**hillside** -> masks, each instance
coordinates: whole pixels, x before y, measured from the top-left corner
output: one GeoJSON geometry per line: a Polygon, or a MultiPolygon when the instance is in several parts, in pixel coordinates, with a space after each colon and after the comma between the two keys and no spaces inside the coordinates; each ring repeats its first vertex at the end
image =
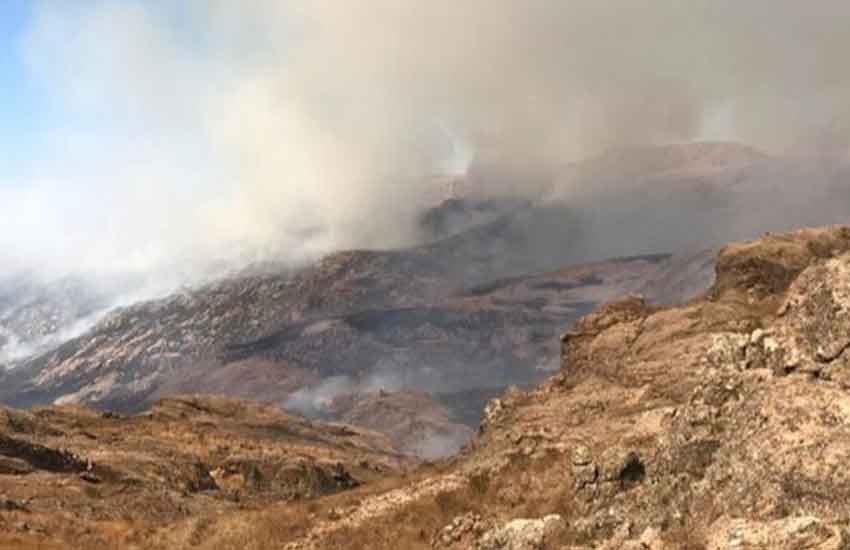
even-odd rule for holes
{"type": "MultiPolygon", "coordinates": [[[[413,464],[380,435],[346,426],[315,423],[254,404],[221,398],[186,396],[162,400],[143,416],[129,417],[99,413],[79,407],[52,407],[21,411],[0,408],[0,548],[91,548],[142,547],[166,535],[171,524],[203,518],[195,529],[215,516],[347,490],[382,477],[399,473],[413,464]]],[[[198,534],[189,530],[185,544],[190,544],[198,534]]]]}
{"type": "Polygon", "coordinates": [[[294,278],[272,275],[232,279],[160,301],[140,304],[111,314],[89,332],[9,372],[0,389],[0,399],[16,407],[42,403],[86,403],[124,412],[138,411],[162,396],[190,392],[217,393],[283,404],[297,391],[313,388],[320,395],[329,379],[344,379],[344,392],[413,389],[439,395],[451,409],[454,395],[488,388],[497,392],[514,383],[533,383],[557,365],[557,332],[600,303],[646,286],[657,276],[666,275],[673,264],[667,256],[638,257],[586,265],[543,274],[505,279],[458,289],[423,261],[412,267],[407,257],[398,253],[355,252],[336,255],[294,278]]]}

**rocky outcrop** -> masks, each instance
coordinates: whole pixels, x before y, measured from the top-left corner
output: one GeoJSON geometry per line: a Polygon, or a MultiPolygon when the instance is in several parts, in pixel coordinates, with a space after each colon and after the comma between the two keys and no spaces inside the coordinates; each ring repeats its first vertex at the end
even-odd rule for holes
{"type": "Polygon", "coordinates": [[[835,526],[829,527],[817,518],[809,516],[796,516],[770,521],[754,521],[724,518],[713,525],[706,548],[708,550],[721,550],[743,548],[761,549],[814,550],[844,550],[850,545],[850,539],[845,530],[835,526]]]}
{"type": "Polygon", "coordinates": [[[550,515],[540,519],[516,519],[508,522],[503,525],[486,532],[478,539],[474,547],[477,550],[543,550],[547,534],[553,530],[561,521],[561,517],[556,515],[550,515]]]}

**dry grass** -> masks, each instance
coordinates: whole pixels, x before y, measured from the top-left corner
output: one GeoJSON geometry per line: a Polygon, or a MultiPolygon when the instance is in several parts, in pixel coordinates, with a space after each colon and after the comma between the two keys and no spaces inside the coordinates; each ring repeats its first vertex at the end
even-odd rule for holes
{"type": "Polygon", "coordinates": [[[6,453],[29,468],[27,475],[0,474],[0,499],[23,504],[26,510],[0,510],[0,549],[83,548],[91,550],[201,548],[278,548],[281,542],[300,536],[325,509],[310,497],[349,488],[351,478],[366,482],[399,479],[400,465],[413,463],[398,454],[384,436],[306,421],[263,406],[224,398],[192,397],[167,399],[149,415],[126,418],[107,417],[79,407],[51,407],[12,413],[8,423],[0,409],[0,436],[9,433],[6,453]],[[80,478],[90,459],[93,464],[94,481],[80,478]],[[75,467],[69,471],[56,461],[67,456],[75,467]],[[208,487],[214,475],[218,489],[208,487]]]}

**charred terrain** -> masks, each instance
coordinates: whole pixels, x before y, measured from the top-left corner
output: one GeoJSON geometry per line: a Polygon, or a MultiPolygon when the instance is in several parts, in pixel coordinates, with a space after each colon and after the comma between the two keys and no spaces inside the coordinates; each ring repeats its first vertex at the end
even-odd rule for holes
{"type": "MultiPolygon", "coordinates": [[[[3,540],[8,548],[115,548],[464,549],[726,549],[736,548],[843,549],[850,545],[846,459],[850,454],[848,383],[850,338],[850,227],[829,227],[766,236],[754,242],[725,246],[718,254],[715,282],[703,295],[677,306],[653,306],[637,296],[617,301],[586,315],[561,340],[560,371],[532,390],[514,389],[488,403],[478,437],[452,461],[401,473],[410,464],[385,437],[363,429],[304,421],[270,408],[219,398],[187,397],[163,400],[148,413],[127,418],[72,406],[54,406],[26,411],[5,410],[0,438],[3,540]]],[[[336,403],[356,419],[357,405],[336,403]]]]}

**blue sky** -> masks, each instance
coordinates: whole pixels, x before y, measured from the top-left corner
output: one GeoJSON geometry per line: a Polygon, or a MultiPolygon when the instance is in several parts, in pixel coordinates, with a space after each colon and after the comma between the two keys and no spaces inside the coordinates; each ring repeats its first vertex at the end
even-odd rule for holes
{"type": "Polygon", "coordinates": [[[0,7],[0,185],[8,184],[9,180],[18,178],[37,153],[38,144],[52,124],[49,103],[43,89],[33,77],[26,63],[23,41],[30,23],[32,4],[29,0],[2,0],[0,7]]]}
{"type": "MultiPolygon", "coordinates": [[[[41,80],[27,59],[27,38],[34,25],[35,11],[38,4],[33,0],[0,0],[0,186],[25,185],[26,180],[40,172],[49,147],[50,140],[63,131],[81,131],[108,136],[117,129],[103,117],[104,112],[98,108],[77,112],[68,109],[68,105],[62,101],[62,92],[58,90],[51,91],[49,83],[41,80]]],[[[181,10],[170,7],[165,12],[171,16],[175,28],[181,28],[189,24],[181,19],[181,10]]],[[[76,13],[75,7],[64,6],[65,15],[76,13]]]]}

